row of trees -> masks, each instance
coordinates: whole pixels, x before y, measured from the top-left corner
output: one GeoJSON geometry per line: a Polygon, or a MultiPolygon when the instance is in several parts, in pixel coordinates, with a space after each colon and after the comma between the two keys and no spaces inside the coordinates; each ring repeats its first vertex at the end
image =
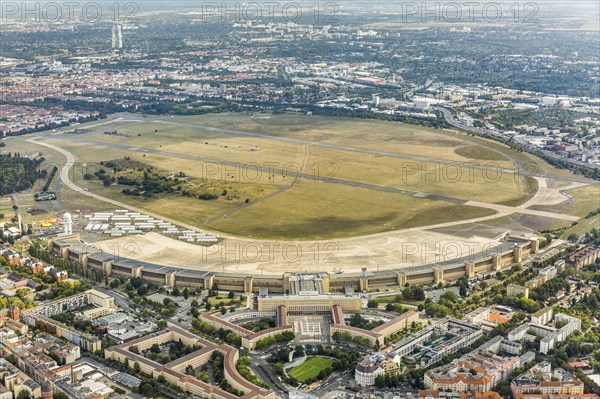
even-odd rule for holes
{"type": "Polygon", "coordinates": [[[284,331],[261,339],[256,342],[256,349],[261,350],[269,347],[277,343],[287,342],[291,341],[295,338],[295,334],[291,331],[284,331]]]}
{"type": "Polygon", "coordinates": [[[231,331],[220,328],[218,329],[208,323],[204,322],[197,318],[192,318],[192,332],[193,332],[205,338],[218,343],[225,342],[237,347],[241,346],[241,336],[231,331]]]}
{"type": "Polygon", "coordinates": [[[58,171],[58,167],[56,166],[54,166],[51,171],[50,175],[49,175],[45,184],[41,190],[45,192],[48,191],[52,182],[58,171]]]}
{"type": "Polygon", "coordinates": [[[93,281],[97,283],[107,283],[107,279],[102,272],[94,269],[87,268],[75,262],[72,262],[56,256],[45,249],[41,244],[37,242],[30,246],[29,251],[30,255],[56,267],[58,270],[66,270],[70,275],[74,274],[93,281]]]}
{"type": "Polygon", "coordinates": [[[269,385],[262,381],[257,378],[255,374],[252,373],[249,367],[251,360],[248,356],[241,356],[237,362],[236,367],[241,376],[250,382],[256,385],[266,389],[270,389],[269,385]]]}
{"type": "Polygon", "coordinates": [[[351,332],[346,331],[342,332],[336,330],[332,335],[333,340],[337,342],[344,342],[355,343],[364,346],[370,346],[370,342],[366,337],[358,336],[352,336],[351,332]]]}
{"type": "Polygon", "coordinates": [[[224,390],[238,396],[242,396],[244,391],[239,391],[232,387],[226,379],[224,375],[224,357],[222,353],[218,351],[214,351],[211,356],[211,364],[213,371],[213,375],[216,383],[224,390]]]}
{"type": "Polygon", "coordinates": [[[425,370],[423,369],[418,368],[409,370],[407,373],[397,374],[390,374],[388,373],[377,376],[375,380],[375,385],[379,388],[389,388],[401,386],[407,386],[411,387],[424,388],[423,381],[422,383],[425,370]]]}

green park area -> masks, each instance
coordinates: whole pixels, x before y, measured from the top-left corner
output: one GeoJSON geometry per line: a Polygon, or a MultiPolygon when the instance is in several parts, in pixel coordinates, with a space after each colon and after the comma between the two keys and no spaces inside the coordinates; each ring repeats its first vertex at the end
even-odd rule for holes
{"type": "Polygon", "coordinates": [[[288,375],[289,375],[299,381],[302,382],[315,379],[321,371],[325,370],[333,365],[334,360],[326,357],[315,356],[309,358],[304,362],[288,371],[288,375]]]}

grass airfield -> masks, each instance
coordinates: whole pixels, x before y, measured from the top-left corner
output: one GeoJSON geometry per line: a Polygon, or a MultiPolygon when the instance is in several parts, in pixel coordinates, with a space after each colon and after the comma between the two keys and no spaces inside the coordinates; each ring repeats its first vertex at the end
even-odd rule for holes
{"type": "MultiPolygon", "coordinates": [[[[121,114],[111,116],[109,120],[90,123],[40,135],[39,139],[73,153],[77,160],[69,179],[86,190],[156,214],[212,232],[226,239],[215,252],[153,234],[132,238],[100,241],[98,246],[110,248],[133,239],[139,241],[138,260],[153,261],[158,257],[175,266],[241,273],[277,273],[283,270],[332,271],[341,267],[350,272],[362,268],[410,266],[439,260],[414,254],[402,260],[401,246],[406,242],[415,242],[427,249],[457,241],[468,241],[480,248],[493,242],[495,237],[507,230],[524,233],[570,225],[570,221],[552,217],[563,214],[581,217],[597,207],[598,184],[574,187],[569,172],[556,169],[530,155],[512,150],[504,145],[451,130],[442,130],[382,121],[316,117],[293,114],[239,114],[163,117],[121,114]],[[187,179],[181,186],[217,195],[213,201],[183,196],[179,192],[159,194],[150,198],[129,196],[122,193],[123,186],[114,184],[106,187],[98,179],[86,180],[83,175],[100,167],[99,162],[125,158],[159,169],[165,174],[185,173],[187,179]],[[226,259],[231,248],[273,241],[298,243],[302,255],[292,259],[282,253],[263,259],[226,259]],[[514,173],[515,162],[532,164],[552,177],[540,180],[514,173]],[[333,244],[327,251],[322,249],[316,261],[315,243],[333,244]],[[527,213],[533,209],[549,213],[543,216],[527,213]],[[225,189],[231,196],[218,195],[225,189]]],[[[62,186],[58,201],[34,204],[55,212],[78,209],[96,211],[114,209],[109,205],[62,186]]],[[[6,150],[21,152],[39,150],[51,162],[64,165],[64,157],[52,150],[26,142],[27,136],[8,139],[6,150]]],[[[598,220],[581,219],[575,230],[597,226],[598,220]]],[[[29,194],[18,195],[22,204],[29,204],[29,194]]],[[[463,255],[458,252],[446,255],[446,259],[463,255]]]]}
{"type": "Polygon", "coordinates": [[[246,114],[211,114],[203,116],[156,117],[124,114],[114,117],[113,121],[92,128],[79,127],[85,133],[55,135],[49,141],[73,153],[80,162],[88,165],[128,156],[137,161],[172,172],[182,172],[194,179],[219,181],[214,190],[237,190],[243,193],[243,201],[205,201],[162,194],[152,198],[131,197],[120,193],[121,186],[103,187],[99,181],[84,181],[82,172],[75,170],[72,176],[78,184],[96,193],[217,232],[254,238],[308,240],[348,237],[494,215],[493,210],[464,205],[464,201],[475,200],[490,203],[524,203],[535,193],[535,185],[510,173],[502,173],[490,179],[482,167],[511,169],[514,158],[523,156],[507,148],[501,148],[459,133],[396,123],[292,115],[246,114]],[[344,184],[321,180],[322,178],[340,179],[344,184]],[[460,167],[447,167],[446,162],[460,162],[460,167]],[[385,190],[409,190],[412,195],[385,190]],[[450,197],[442,199],[426,195],[450,197]]]}

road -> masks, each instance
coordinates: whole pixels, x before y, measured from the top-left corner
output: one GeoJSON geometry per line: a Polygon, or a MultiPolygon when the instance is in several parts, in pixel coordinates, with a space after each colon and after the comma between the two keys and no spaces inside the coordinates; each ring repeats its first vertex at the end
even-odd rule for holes
{"type": "Polygon", "coordinates": [[[351,370],[347,370],[346,374],[336,372],[329,377],[324,384],[310,392],[310,393],[319,397],[320,398],[330,392],[334,390],[340,389],[344,389],[352,378],[351,370]]]}
{"type": "Polygon", "coordinates": [[[565,220],[573,222],[578,221],[581,217],[552,212],[536,210],[532,209],[528,209],[528,205],[529,201],[526,203],[516,207],[504,206],[505,205],[483,203],[476,201],[469,201],[464,204],[472,206],[483,207],[488,209],[492,209],[497,211],[499,215],[508,215],[514,213],[518,213],[536,216],[565,220]]]}
{"type": "Polygon", "coordinates": [[[262,381],[268,384],[273,392],[279,397],[284,398],[288,398],[287,391],[279,380],[278,376],[273,372],[268,374],[263,370],[272,370],[270,366],[263,356],[256,354],[252,353],[248,353],[248,355],[251,359],[250,367],[253,373],[262,381]]]}

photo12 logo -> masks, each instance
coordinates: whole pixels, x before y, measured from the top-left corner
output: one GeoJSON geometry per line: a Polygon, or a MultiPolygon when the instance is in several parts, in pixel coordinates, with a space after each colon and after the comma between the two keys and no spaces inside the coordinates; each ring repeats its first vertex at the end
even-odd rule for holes
{"type": "Polygon", "coordinates": [[[126,261],[137,257],[143,254],[142,249],[138,243],[133,241],[116,241],[111,243],[107,246],[106,251],[98,250],[97,253],[98,255],[108,253],[113,256],[112,260],[116,262],[126,261]]]}
{"type": "Polygon", "coordinates": [[[218,2],[204,2],[201,4],[202,22],[209,22],[213,21],[234,23],[257,22],[269,22],[298,23],[303,22],[321,25],[338,25],[338,21],[339,5],[333,2],[303,4],[296,2],[283,2],[270,1],[266,2],[236,2],[232,3],[218,2]]]}
{"type": "Polygon", "coordinates": [[[482,258],[502,255],[502,248],[495,242],[489,242],[485,243],[474,241],[441,241],[431,242],[403,241],[398,249],[397,265],[407,266],[408,265],[412,266],[420,264],[436,264],[456,260],[469,261],[473,261],[477,258],[482,258]]]}
{"type": "Polygon", "coordinates": [[[402,22],[423,22],[467,23],[482,22],[491,24],[504,22],[521,23],[538,23],[539,4],[535,2],[526,2],[522,3],[516,2],[510,3],[488,2],[405,2],[401,4],[401,10],[402,22]]]}
{"type": "Polygon", "coordinates": [[[438,183],[458,183],[463,182],[473,183],[477,182],[488,183],[498,183],[508,176],[518,183],[536,177],[543,177],[544,173],[540,166],[534,162],[520,163],[516,162],[509,166],[495,162],[476,163],[446,162],[423,162],[409,161],[407,162],[402,162],[400,171],[401,177],[403,183],[412,183],[417,182],[437,184],[438,183]]]}
{"type": "Polygon", "coordinates": [[[89,2],[67,1],[60,2],[50,1],[44,1],[40,2],[32,1],[23,2],[9,1],[2,1],[0,4],[0,20],[4,23],[19,22],[23,23],[27,22],[46,23],[71,23],[75,22],[92,23],[96,23],[100,22],[111,23],[125,22],[130,20],[138,14],[139,6],[137,2],[128,1],[126,2],[89,2]]]}
{"type": "Polygon", "coordinates": [[[256,241],[257,242],[235,242],[223,241],[217,244],[207,247],[200,247],[202,252],[200,260],[204,263],[217,263],[223,265],[228,264],[254,264],[258,265],[265,264],[293,264],[298,265],[302,263],[313,264],[336,264],[339,260],[336,256],[340,250],[340,244],[334,241],[316,242],[312,243],[256,241]]]}
{"type": "Polygon", "coordinates": [[[339,170],[338,165],[333,162],[329,162],[321,163],[317,162],[302,164],[295,162],[286,162],[288,163],[266,161],[259,163],[254,162],[248,163],[218,162],[219,163],[203,163],[201,170],[201,177],[206,180],[212,180],[241,183],[268,183],[272,184],[285,183],[292,183],[300,178],[310,179],[314,181],[326,181],[334,178],[339,170]]]}

